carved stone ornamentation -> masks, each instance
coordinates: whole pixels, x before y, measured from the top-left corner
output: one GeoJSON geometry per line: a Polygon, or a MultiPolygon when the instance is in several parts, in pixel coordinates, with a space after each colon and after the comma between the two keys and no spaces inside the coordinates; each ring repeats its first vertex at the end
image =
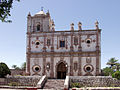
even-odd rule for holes
{"type": "Polygon", "coordinates": [[[76,62],[74,62],[74,70],[77,71],[78,67],[78,63],[76,62]]]}
{"type": "Polygon", "coordinates": [[[86,58],[86,63],[91,63],[91,58],[89,57],[86,58]]]}

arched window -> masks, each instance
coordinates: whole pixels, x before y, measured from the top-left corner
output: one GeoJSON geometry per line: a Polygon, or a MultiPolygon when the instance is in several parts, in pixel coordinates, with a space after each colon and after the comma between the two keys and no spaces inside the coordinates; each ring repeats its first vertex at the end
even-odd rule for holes
{"type": "Polygon", "coordinates": [[[78,45],[78,38],[76,37],[74,37],[74,45],[78,45]]]}
{"type": "Polygon", "coordinates": [[[40,25],[37,25],[37,31],[40,31],[40,25]]]}

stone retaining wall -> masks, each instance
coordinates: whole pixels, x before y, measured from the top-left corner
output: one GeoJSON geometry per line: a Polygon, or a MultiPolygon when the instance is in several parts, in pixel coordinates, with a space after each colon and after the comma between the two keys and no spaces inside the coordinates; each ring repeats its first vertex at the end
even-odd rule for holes
{"type": "Polygon", "coordinates": [[[113,78],[110,76],[70,76],[70,88],[73,82],[74,83],[78,83],[81,85],[79,86],[93,87],[120,87],[120,80],[117,80],[113,78]]]}
{"type": "Polygon", "coordinates": [[[19,86],[36,86],[38,82],[41,78],[41,76],[9,76],[5,78],[4,81],[5,82],[0,83],[2,85],[7,85],[12,82],[15,82],[19,84],[19,86]]]}

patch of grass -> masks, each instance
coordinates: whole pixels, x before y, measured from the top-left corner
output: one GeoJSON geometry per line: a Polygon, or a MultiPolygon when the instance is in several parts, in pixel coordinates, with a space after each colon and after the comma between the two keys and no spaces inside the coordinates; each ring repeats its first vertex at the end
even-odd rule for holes
{"type": "Polygon", "coordinates": [[[80,88],[84,86],[82,85],[81,84],[77,82],[78,83],[71,83],[71,87],[74,88],[80,88]]]}
{"type": "Polygon", "coordinates": [[[12,86],[20,86],[20,83],[15,82],[11,82],[7,85],[12,86]]]}

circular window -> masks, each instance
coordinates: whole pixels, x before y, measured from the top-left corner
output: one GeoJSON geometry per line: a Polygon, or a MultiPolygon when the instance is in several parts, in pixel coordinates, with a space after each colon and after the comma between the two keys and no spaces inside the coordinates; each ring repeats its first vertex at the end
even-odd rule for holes
{"type": "Polygon", "coordinates": [[[87,72],[92,72],[93,70],[93,66],[91,65],[85,65],[84,67],[84,71],[87,72]]]}
{"type": "Polygon", "coordinates": [[[39,71],[39,67],[35,67],[35,71],[39,71]]]}
{"type": "Polygon", "coordinates": [[[92,43],[91,42],[91,39],[87,39],[86,42],[88,44],[92,43]]]}
{"type": "Polygon", "coordinates": [[[34,67],[33,65],[33,71],[35,72],[39,72],[40,70],[40,66],[39,65],[35,65],[34,67]]]}
{"type": "Polygon", "coordinates": [[[35,44],[38,45],[41,43],[38,41],[37,40],[35,44]]]}
{"type": "Polygon", "coordinates": [[[91,69],[92,68],[88,67],[87,66],[86,71],[90,72],[88,71],[91,71],[91,69]]]}

